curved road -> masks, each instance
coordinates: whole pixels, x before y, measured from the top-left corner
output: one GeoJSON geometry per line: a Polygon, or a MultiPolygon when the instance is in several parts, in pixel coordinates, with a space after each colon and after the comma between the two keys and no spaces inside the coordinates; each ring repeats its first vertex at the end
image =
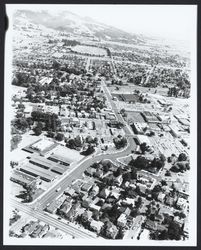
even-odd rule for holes
{"type": "Polygon", "coordinates": [[[105,84],[102,79],[102,84],[104,91],[111,106],[115,114],[118,121],[124,123],[124,130],[126,135],[127,141],[127,146],[122,150],[118,152],[112,153],[114,154],[104,152],[104,153],[97,155],[94,154],[80,161],[76,167],[68,175],[64,175],[62,179],[58,183],[54,185],[48,190],[40,196],[37,200],[30,204],[26,205],[13,200],[10,201],[11,205],[30,215],[35,217],[43,221],[55,226],[68,234],[74,235],[77,237],[92,238],[94,237],[78,229],[68,225],[56,219],[44,214],[43,210],[47,205],[47,204],[52,202],[55,198],[62,194],[69,185],[75,180],[81,177],[84,171],[91,165],[96,162],[106,159],[118,163],[117,158],[123,157],[129,155],[136,147],[133,137],[132,131],[121,115],[119,113],[112,99],[110,92],[105,84]],[[57,193],[58,187],[60,189],[57,193]]]}
{"type": "Polygon", "coordinates": [[[136,145],[133,138],[133,134],[132,131],[128,125],[124,120],[122,116],[118,111],[113,101],[110,93],[102,79],[102,84],[104,91],[111,106],[116,116],[118,121],[124,124],[124,130],[126,135],[127,141],[127,147],[122,150],[123,151],[113,153],[113,154],[109,153],[105,153],[98,155],[94,155],[94,154],[88,158],[81,161],[79,165],[68,175],[67,175],[58,183],[48,190],[44,196],[41,196],[41,198],[37,199],[37,203],[38,209],[44,209],[48,203],[49,203],[58,196],[63,193],[67,186],[69,186],[72,182],[73,181],[81,177],[82,177],[83,172],[91,165],[96,162],[98,162],[104,159],[106,159],[110,160],[114,162],[117,162],[117,158],[123,157],[129,155],[136,147],[136,145]],[[61,188],[59,192],[55,192],[57,188],[61,188]]]}

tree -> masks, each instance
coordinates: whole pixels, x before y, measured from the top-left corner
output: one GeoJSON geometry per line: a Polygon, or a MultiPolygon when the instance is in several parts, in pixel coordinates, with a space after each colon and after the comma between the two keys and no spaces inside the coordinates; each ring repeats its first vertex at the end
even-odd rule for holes
{"type": "Polygon", "coordinates": [[[82,143],[81,136],[79,135],[75,137],[74,142],[75,146],[77,147],[81,147],[82,145],[82,143]]]}
{"type": "Polygon", "coordinates": [[[114,143],[116,148],[119,149],[125,147],[127,144],[127,139],[125,137],[121,137],[119,134],[119,137],[118,135],[116,139],[115,137],[113,141],[114,143]]]}
{"type": "Polygon", "coordinates": [[[149,148],[145,142],[140,144],[140,148],[142,152],[143,155],[146,151],[148,151],[149,148]]]}
{"type": "Polygon", "coordinates": [[[64,139],[64,134],[60,133],[58,133],[55,138],[56,140],[61,141],[64,139]]]}
{"type": "Polygon", "coordinates": [[[112,174],[116,177],[117,177],[121,175],[122,173],[122,168],[121,167],[117,167],[119,168],[112,174]]]}
{"type": "Polygon", "coordinates": [[[116,237],[116,239],[123,239],[124,235],[124,230],[121,228],[120,228],[116,237]]]}
{"type": "Polygon", "coordinates": [[[158,170],[162,168],[163,166],[164,168],[164,161],[162,161],[162,160],[158,158],[154,158],[152,161],[150,166],[153,168],[157,168],[158,170]]]}
{"type": "Polygon", "coordinates": [[[187,157],[185,153],[180,153],[178,159],[178,161],[186,161],[187,159],[187,157]]]}
{"type": "Polygon", "coordinates": [[[176,222],[172,221],[169,223],[168,231],[168,235],[169,239],[174,240],[180,240],[181,238],[181,236],[183,233],[181,228],[176,222]]]}
{"type": "Polygon", "coordinates": [[[174,216],[179,216],[180,220],[182,217],[183,219],[187,217],[186,216],[183,212],[179,212],[177,210],[174,214],[174,216]]]}
{"type": "Polygon", "coordinates": [[[161,183],[162,186],[167,186],[167,182],[164,180],[162,180],[161,183]]]}
{"type": "Polygon", "coordinates": [[[134,160],[130,160],[132,161],[128,164],[135,167],[139,169],[145,169],[149,166],[149,162],[145,157],[139,156],[134,160]]]}
{"type": "Polygon", "coordinates": [[[158,240],[168,240],[168,234],[167,230],[163,230],[158,236],[158,240]]]}
{"type": "Polygon", "coordinates": [[[123,174],[123,178],[124,182],[132,180],[131,179],[131,173],[127,172],[123,174]]]}
{"type": "Polygon", "coordinates": [[[18,145],[22,139],[22,136],[20,135],[14,135],[11,140],[11,151],[17,148],[18,145]]]}
{"type": "Polygon", "coordinates": [[[83,151],[79,154],[87,156],[93,153],[94,151],[95,153],[95,150],[93,146],[89,145],[86,151],[83,151]]]}
{"type": "Polygon", "coordinates": [[[166,156],[165,158],[164,154],[160,154],[160,160],[163,162],[167,161],[166,160],[166,156]]]}
{"type": "Polygon", "coordinates": [[[35,135],[39,136],[42,132],[42,130],[43,126],[41,122],[39,122],[35,128],[33,130],[35,134],[35,135]]]}
{"type": "Polygon", "coordinates": [[[23,118],[18,118],[12,121],[12,125],[16,126],[15,127],[23,132],[24,132],[28,129],[26,128],[29,128],[29,125],[26,119],[22,117],[23,118]]]}
{"type": "Polygon", "coordinates": [[[139,196],[137,201],[135,203],[136,208],[139,208],[141,206],[142,202],[142,198],[139,196]]]}
{"type": "Polygon", "coordinates": [[[55,134],[55,133],[49,130],[47,133],[47,137],[54,138],[55,134]]]}
{"type": "Polygon", "coordinates": [[[74,139],[69,139],[66,143],[66,147],[70,148],[71,149],[75,149],[76,148],[74,139]]]}
{"type": "Polygon", "coordinates": [[[167,170],[165,174],[165,176],[171,176],[171,174],[169,170],[167,170]]]}
{"type": "Polygon", "coordinates": [[[154,131],[150,131],[149,136],[154,136],[155,134],[155,132],[154,131]]]}
{"type": "Polygon", "coordinates": [[[131,179],[137,179],[137,170],[134,168],[132,168],[131,173],[131,179]]]}

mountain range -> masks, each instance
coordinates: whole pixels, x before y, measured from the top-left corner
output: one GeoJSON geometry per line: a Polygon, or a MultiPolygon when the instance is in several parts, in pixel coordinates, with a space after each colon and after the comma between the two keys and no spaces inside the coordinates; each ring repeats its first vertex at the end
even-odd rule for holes
{"type": "Polygon", "coordinates": [[[100,40],[120,42],[136,44],[143,43],[146,41],[142,35],[131,34],[118,28],[107,25],[96,21],[89,17],[82,17],[69,11],[55,12],[51,12],[44,10],[39,11],[25,10],[17,10],[14,15],[14,25],[17,26],[26,23],[45,27],[45,28],[68,33],[74,35],[79,35],[89,37],[93,37],[100,40]]]}

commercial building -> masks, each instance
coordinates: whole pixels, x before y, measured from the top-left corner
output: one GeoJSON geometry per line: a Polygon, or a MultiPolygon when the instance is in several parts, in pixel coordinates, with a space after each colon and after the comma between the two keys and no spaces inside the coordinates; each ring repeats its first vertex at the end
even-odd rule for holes
{"type": "Polygon", "coordinates": [[[44,181],[49,182],[53,181],[55,178],[55,174],[42,168],[40,168],[36,166],[29,163],[25,166],[21,166],[20,169],[23,172],[35,177],[40,177],[40,179],[44,181]]]}
{"type": "Polygon", "coordinates": [[[145,112],[141,112],[141,114],[145,120],[146,122],[151,123],[160,123],[159,119],[156,117],[158,116],[156,116],[152,113],[148,111],[143,111],[145,112]]]}
{"type": "Polygon", "coordinates": [[[19,184],[23,186],[28,186],[32,184],[34,181],[35,183],[37,179],[36,178],[26,174],[20,171],[16,170],[15,169],[12,173],[12,174],[10,178],[10,180],[19,184]]]}
{"type": "Polygon", "coordinates": [[[134,122],[132,126],[132,127],[134,131],[134,133],[139,134],[144,134],[145,133],[144,130],[148,127],[147,124],[148,123],[144,123],[134,122]]]}

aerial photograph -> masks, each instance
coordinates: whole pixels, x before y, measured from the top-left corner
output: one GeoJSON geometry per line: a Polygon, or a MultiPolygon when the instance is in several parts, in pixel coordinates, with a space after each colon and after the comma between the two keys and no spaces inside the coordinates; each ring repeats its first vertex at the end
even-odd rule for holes
{"type": "Polygon", "coordinates": [[[64,245],[81,243],[86,245],[92,242],[98,245],[104,244],[153,245],[163,242],[172,245],[195,244],[196,230],[195,192],[196,178],[196,141],[192,146],[192,137],[196,129],[192,124],[194,114],[196,97],[194,92],[196,83],[193,77],[192,43],[194,38],[196,6],[124,5],[15,5],[7,4],[6,11],[9,21],[9,26],[6,36],[6,51],[7,55],[5,87],[6,91],[5,128],[4,146],[6,155],[4,165],[4,240],[6,244],[51,244],[64,245]]]}

